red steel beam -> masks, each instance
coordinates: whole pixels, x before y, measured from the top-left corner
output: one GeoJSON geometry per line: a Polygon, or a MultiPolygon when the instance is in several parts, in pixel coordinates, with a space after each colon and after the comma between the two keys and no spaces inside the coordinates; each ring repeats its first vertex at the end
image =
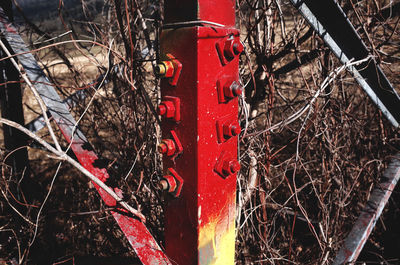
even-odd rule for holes
{"type": "Polygon", "coordinates": [[[158,67],[159,72],[165,76],[161,83],[162,101],[159,108],[162,120],[163,141],[159,150],[164,153],[163,161],[165,177],[162,185],[173,194],[165,208],[166,221],[165,232],[166,253],[172,261],[180,265],[191,264],[210,264],[233,265],[235,253],[235,220],[236,174],[240,167],[237,161],[238,140],[237,136],[240,132],[238,121],[238,96],[242,91],[238,81],[238,73],[239,55],[244,47],[240,43],[238,30],[234,28],[235,22],[235,2],[231,0],[210,1],[212,0],[188,1],[167,0],[165,4],[165,27],[161,36],[161,51],[164,61],[158,67]],[[177,120],[176,111],[180,112],[177,120]]]}

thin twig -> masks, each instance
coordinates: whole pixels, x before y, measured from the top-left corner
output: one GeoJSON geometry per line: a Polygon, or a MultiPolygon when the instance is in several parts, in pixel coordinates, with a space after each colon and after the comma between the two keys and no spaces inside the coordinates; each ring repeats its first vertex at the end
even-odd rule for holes
{"type": "Polygon", "coordinates": [[[143,214],[142,214],[137,210],[132,207],[128,204],[121,198],[108,186],[91,173],[79,163],[65,153],[54,148],[44,140],[31,132],[27,129],[17,123],[6,119],[0,118],[0,123],[2,123],[15,128],[21,131],[27,135],[31,138],[37,141],[44,147],[49,151],[57,156],[59,160],[63,160],[69,163],[85,175],[91,180],[104,190],[111,196],[125,209],[129,212],[141,219],[142,223],[146,220],[143,214]]]}

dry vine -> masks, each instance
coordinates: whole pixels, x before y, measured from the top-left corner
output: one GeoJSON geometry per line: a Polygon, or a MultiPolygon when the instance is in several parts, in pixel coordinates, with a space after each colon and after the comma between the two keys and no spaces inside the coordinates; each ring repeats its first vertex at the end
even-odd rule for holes
{"type": "MultiPolygon", "coordinates": [[[[240,74],[245,93],[240,101],[242,133],[240,137],[240,160],[242,168],[238,181],[237,222],[237,264],[330,264],[350,228],[393,154],[400,150],[400,136],[362,91],[354,80],[303,19],[286,0],[237,0],[237,26],[241,31],[241,39],[246,48],[241,58],[240,74]]],[[[71,108],[80,128],[90,140],[115,183],[123,192],[123,201],[139,210],[146,217],[148,226],[158,241],[163,242],[163,196],[156,185],[161,175],[161,161],[156,149],[160,134],[155,107],[160,102],[158,81],[153,72],[153,67],[158,58],[158,40],[163,18],[162,1],[128,0],[81,1],[70,10],[62,0],[53,5],[52,31],[47,32],[25,10],[20,1],[15,0],[19,19],[24,20],[21,30],[52,82],[64,98],[79,94],[79,100],[72,100],[71,108]]],[[[87,256],[107,256],[132,257],[128,244],[110,216],[109,209],[102,204],[94,188],[76,168],[82,171],[67,151],[68,145],[57,132],[53,135],[52,124],[28,139],[29,165],[23,172],[15,172],[9,162],[14,152],[1,147],[2,167],[0,209],[0,258],[14,264],[80,263],[87,256]],[[60,163],[60,159],[72,163],[73,167],[60,163]]],[[[399,3],[390,1],[345,0],[339,2],[395,87],[399,88],[400,53],[399,3]]],[[[382,225],[370,241],[375,255],[364,254],[361,259],[373,258],[382,261],[393,257],[387,244],[374,239],[399,218],[399,211],[391,205],[391,216],[383,215],[382,225]]],[[[24,79],[25,92],[24,105],[26,122],[46,112],[29,99],[28,88],[36,85],[24,79]]],[[[2,118],[0,122],[19,127],[2,118]]],[[[4,56],[1,62],[11,58],[4,56]]]]}

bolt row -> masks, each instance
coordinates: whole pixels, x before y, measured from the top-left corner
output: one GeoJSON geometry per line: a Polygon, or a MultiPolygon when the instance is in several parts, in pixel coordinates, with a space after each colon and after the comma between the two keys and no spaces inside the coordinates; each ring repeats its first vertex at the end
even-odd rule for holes
{"type": "MultiPolygon", "coordinates": [[[[243,45],[238,38],[234,38],[231,36],[217,43],[217,50],[219,54],[222,65],[226,65],[242,53],[244,49],[243,45]]],[[[243,90],[242,86],[235,80],[217,80],[217,87],[219,103],[226,103],[242,94],[243,90]]],[[[222,152],[214,168],[217,173],[224,178],[236,173],[240,170],[240,163],[224,152],[222,152]]],[[[229,120],[221,122],[217,122],[217,134],[219,143],[223,143],[231,138],[240,134],[241,129],[236,117],[231,121],[229,120]]]]}
{"type": "MultiPolygon", "coordinates": [[[[243,46],[239,40],[230,36],[221,43],[217,43],[217,48],[222,64],[225,65],[243,52],[243,46]]],[[[166,55],[172,60],[163,61],[155,67],[156,74],[161,77],[170,78],[170,84],[176,85],[182,66],[171,54],[166,55]],[[172,78],[173,82],[171,83],[172,78]]],[[[173,97],[165,97],[158,107],[158,114],[165,118],[173,119],[178,123],[180,120],[180,102],[179,98],[173,97]]],[[[243,90],[242,86],[236,81],[227,81],[220,85],[217,84],[219,103],[225,103],[237,97],[242,94],[243,90]]],[[[160,188],[178,196],[181,190],[183,181],[174,169],[169,169],[172,174],[163,177],[159,184],[160,188]],[[177,181],[179,179],[182,181],[177,181]]],[[[223,177],[227,177],[238,172],[240,168],[239,162],[224,155],[219,158],[216,166],[215,171],[223,177]]],[[[175,133],[172,139],[163,139],[158,148],[159,152],[169,157],[175,156],[182,152],[182,147],[175,133]]],[[[241,130],[239,123],[236,121],[230,121],[222,124],[219,128],[222,132],[218,132],[224,136],[218,142],[223,142],[239,134],[241,130]]]]}

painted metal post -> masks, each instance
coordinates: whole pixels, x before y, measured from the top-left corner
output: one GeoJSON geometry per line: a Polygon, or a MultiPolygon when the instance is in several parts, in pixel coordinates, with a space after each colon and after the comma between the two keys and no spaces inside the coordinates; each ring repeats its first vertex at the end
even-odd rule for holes
{"type": "Polygon", "coordinates": [[[159,113],[162,117],[163,140],[159,149],[163,154],[164,178],[161,183],[162,187],[171,193],[166,209],[165,237],[166,253],[172,262],[180,265],[191,264],[216,264],[227,265],[234,264],[235,246],[235,221],[236,175],[240,168],[237,158],[237,135],[241,132],[238,120],[238,97],[243,91],[238,81],[238,68],[239,56],[243,49],[239,39],[239,32],[235,27],[235,1],[231,0],[212,1],[208,0],[189,1],[167,0],[165,4],[165,23],[161,38],[161,53],[163,61],[157,67],[159,74],[165,77],[161,82],[162,101],[159,107],[159,113]]]}

